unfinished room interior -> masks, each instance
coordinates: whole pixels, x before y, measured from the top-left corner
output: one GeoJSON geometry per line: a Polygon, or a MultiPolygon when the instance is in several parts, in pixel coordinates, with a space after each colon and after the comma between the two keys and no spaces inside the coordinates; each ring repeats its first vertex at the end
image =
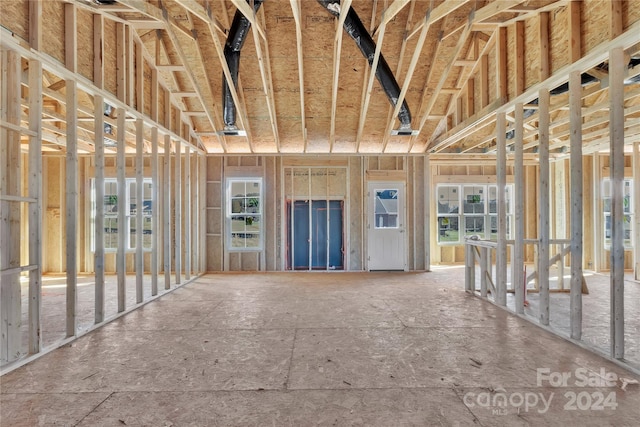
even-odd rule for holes
{"type": "Polygon", "coordinates": [[[0,129],[0,426],[218,425],[593,425],[638,426],[640,419],[640,2],[629,0],[0,0],[1,92],[0,129]]]}

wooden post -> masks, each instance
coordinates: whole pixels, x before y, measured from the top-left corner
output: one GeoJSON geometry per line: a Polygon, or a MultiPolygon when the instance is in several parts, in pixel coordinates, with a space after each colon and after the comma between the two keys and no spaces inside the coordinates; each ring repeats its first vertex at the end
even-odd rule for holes
{"type": "Polygon", "coordinates": [[[151,144],[152,148],[151,163],[152,185],[152,215],[151,219],[152,223],[151,274],[151,293],[153,297],[158,294],[158,252],[159,214],[159,192],[158,165],[159,161],[158,150],[158,128],[154,126],[151,130],[151,144]]]}
{"type": "Polygon", "coordinates": [[[174,176],[175,188],[174,214],[175,218],[175,252],[174,256],[175,268],[175,275],[176,285],[181,284],[182,264],[182,181],[182,170],[181,166],[182,160],[182,143],[180,139],[176,140],[174,176]]]}
{"type": "Polygon", "coordinates": [[[94,183],[96,198],[94,230],[95,242],[94,254],[95,294],[95,307],[94,320],[96,324],[100,323],[104,320],[105,302],[105,271],[104,260],[105,256],[104,245],[104,224],[105,168],[104,145],[104,98],[100,95],[94,95],[95,135],[95,179],[94,183]]]}
{"type": "Polygon", "coordinates": [[[634,144],[633,157],[632,163],[633,167],[634,192],[633,196],[634,204],[634,220],[635,220],[633,228],[634,232],[634,240],[633,244],[634,250],[634,280],[640,280],[640,141],[636,140],[634,144]]]}
{"type": "MultiPolygon", "coordinates": [[[[105,176],[104,139],[104,97],[97,94],[94,96],[95,158],[95,182],[96,206],[94,228],[95,243],[94,254],[94,273],[95,277],[94,298],[95,311],[94,320],[96,324],[104,322],[105,302],[105,276],[104,227],[104,180],[105,176]]],[[[103,89],[104,79],[103,53],[104,49],[104,22],[102,14],[93,14],[94,28],[94,50],[93,54],[94,72],[94,84],[98,89],[103,89]]]]}
{"type": "Polygon", "coordinates": [[[550,176],[549,169],[549,105],[550,97],[548,89],[541,89],[539,92],[539,162],[540,166],[539,199],[538,207],[539,211],[539,236],[538,259],[538,266],[537,270],[538,276],[540,304],[539,309],[539,320],[544,325],[549,325],[549,257],[550,229],[550,214],[549,203],[550,195],[549,180],[550,176]]]}
{"type": "Polygon", "coordinates": [[[66,84],[66,201],[66,276],[67,280],[66,319],[66,336],[75,336],[77,324],[76,316],[77,296],[77,268],[78,262],[77,258],[78,252],[77,246],[78,226],[78,166],[77,143],[77,85],[75,80],[67,79],[66,84]]]}
{"type": "Polygon", "coordinates": [[[514,142],[515,150],[514,167],[515,171],[514,184],[514,195],[515,223],[513,257],[512,282],[514,287],[515,301],[515,311],[519,314],[524,314],[524,285],[521,280],[524,273],[524,252],[525,222],[524,218],[525,206],[524,200],[525,192],[523,141],[524,127],[523,106],[522,102],[515,105],[515,138],[514,142]]]}
{"type": "MultiPolygon", "coordinates": [[[[424,231],[425,251],[425,270],[430,272],[431,246],[431,204],[432,191],[431,176],[431,172],[430,159],[428,153],[424,157],[424,222],[425,226],[423,227],[424,231]]],[[[474,282],[474,288],[475,286],[475,280],[474,282]]]]}
{"type": "Polygon", "coordinates": [[[184,213],[185,217],[185,263],[185,280],[190,280],[192,267],[191,264],[191,233],[192,205],[193,201],[191,193],[191,161],[190,163],[191,152],[190,147],[186,145],[185,162],[185,180],[184,178],[185,186],[185,201],[184,205],[185,211],[184,213]]]}
{"type": "Polygon", "coordinates": [[[507,283],[507,241],[506,218],[506,199],[505,195],[506,191],[506,116],[504,112],[497,113],[496,135],[497,145],[497,194],[498,228],[496,259],[496,303],[500,305],[506,305],[507,283]]]}
{"type": "MultiPolygon", "coordinates": [[[[66,333],[67,337],[76,335],[77,321],[76,317],[78,254],[77,242],[78,238],[78,210],[79,196],[77,139],[77,108],[78,104],[77,83],[74,79],[66,79],[66,205],[66,276],[67,280],[66,287],[66,333]]],[[[76,9],[74,4],[65,4],[65,65],[71,71],[76,73],[77,63],[76,9]]]]}
{"type": "Polygon", "coordinates": [[[573,71],[569,77],[570,141],[570,163],[571,185],[571,267],[570,302],[570,335],[572,339],[580,340],[582,332],[582,289],[583,271],[582,267],[583,259],[583,171],[582,144],[582,95],[581,76],[579,71],[573,71]]]}
{"type": "Polygon", "coordinates": [[[125,110],[122,108],[117,108],[117,155],[116,159],[117,179],[117,189],[118,237],[116,259],[118,313],[124,311],[126,307],[126,255],[128,226],[127,219],[126,192],[126,188],[125,123],[125,110]]]}
{"type": "MultiPolygon", "coordinates": [[[[19,272],[6,271],[20,267],[20,211],[21,207],[19,202],[2,199],[0,203],[0,237],[2,241],[0,248],[0,311],[1,316],[0,333],[1,337],[0,350],[0,360],[2,364],[16,360],[21,354],[21,289],[19,272]]],[[[1,80],[2,90],[0,118],[5,122],[19,127],[21,112],[21,91],[20,87],[21,73],[21,57],[17,52],[2,50],[1,80]]],[[[21,171],[20,134],[17,130],[3,127],[1,132],[2,140],[0,144],[0,196],[21,196],[21,171]]]]}
{"type": "Polygon", "coordinates": [[[481,287],[481,297],[486,298],[487,296],[487,276],[489,271],[491,267],[491,253],[488,248],[483,246],[480,250],[481,255],[480,258],[481,287]]]}
{"type": "Polygon", "coordinates": [[[42,257],[42,153],[41,148],[42,128],[41,124],[42,112],[42,66],[38,60],[30,59],[29,64],[29,128],[32,134],[29,138],[29,178],[28,185],[30,198],[35,201],[29,204],[29,264],[37,267],[29,272],[29,354],[40,352],[42,342],[41,331],[41,319],[42,257]]]}
{"type": "Polygon", "coordinates": [[[171,139],[170,135],[165,135],[164,140],[164,165],[164,179],[163,177],[164,184],[163,189],[164,199],[163,208],[163,225],[164,247],[163,251],[164,255],[164,264],[165,286],[166,290],[170,289],[171,283],[171,254],[172,256],[171,247],[171,168],[171,139]]]}
{"type": "Polygon", "coordinates": [[[610,162],[611,184],[611,256],[610,277],[611,297],[611,357],[618,359],[624,359],[624,230],[623,223],[624,219],[623,204],[624,158],[624,79],[626,65],[623,48],[615,48],[610,51],[609,59],[610,133],[610,162]]]}
{"type": "Polygon", "coordinates": [[[143,157],[144,143],[144,123],[142,119],[136,119],[136,164],[135,168],[136,172],[136,216],[135,220],[136,228],[136,252],[135,259],[136,281],[136,303],[142,303],[144,298],[143,291],[144,269],[143,231],[143,220],[144,180],[144,161],[143,157]]]}

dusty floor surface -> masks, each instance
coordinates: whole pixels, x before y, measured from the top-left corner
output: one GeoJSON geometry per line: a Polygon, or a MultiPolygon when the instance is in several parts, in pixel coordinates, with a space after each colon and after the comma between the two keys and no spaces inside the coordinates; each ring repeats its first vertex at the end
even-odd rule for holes
{"type": "Polygon", "coordinates": [[[572,426],[640,426],[640,385],[629,382],[640,378],[590,352],[573,345],[485,301],[464,293],[459,268],[423,273],[295,273],[207,275],[39,359],[0,377],[0,425],[7,426],[62,425],[97,426],[317,425],[572,426]]]}

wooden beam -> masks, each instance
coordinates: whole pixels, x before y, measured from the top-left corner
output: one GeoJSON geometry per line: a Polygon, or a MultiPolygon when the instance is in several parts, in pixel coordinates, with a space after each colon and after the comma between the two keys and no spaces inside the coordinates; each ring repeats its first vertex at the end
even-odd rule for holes
{"type": "MultiPolygon", "coordinates": [[[[277,122],[277,116],[275,106],[273,87],[273,82],[271,76],[271,69],[268,44],[266,39],[264,40],[265,46],[265,52],[263,55],[261,41],[256,31],[252,31],[260,73],[263,86],[263,92],[265,96],[265,102],[267,106],[271,128],[275,140],[277,151],[280,152],[280,143],[277,122]]],[[[253,137],[249,141],[252,153],[254,151],[253,142],[253,137]]],[[[262,9],[262,14],[264,14],[264,9],[262,9]]]]}
{"type": "Polygon", "coordinates": [[[135,157],[136,185],[136,208],[135,225],[136,229],[135,234],[136,238],[135,253],[136,289],[136,303],[141,304],[144,298],[143,293],[144,267],[143,236],[143,212],[144,190],[144,161],[143,157],[144,143],[144,124],[142,119],[137,119],[135,128],[136,130],[136,153],[135,157]]]}
{"type": "Polygon", "coordinates": [[[379,30],[388,24],[406,5],[411,2],[408,0],[394,0],[393,3],[383,10],[382,15],[381,21],[377,28],[376,27],[372,33],[372,37],[377,36],[379,30]]]}
{"type": "MultiPolygon", "coordinates": [[[[4,364],[15,360],[21,356],[22,345],[20,332],[21,316],[20,253],[20,231],[21,208],[20,204],[9,200],[9,197],[21,197],[21,168],[20,135],[18,131],[2,127],[0,133],[2,140],[0,147],[0,203],[0,236],[3,242],[0,249],[0,362],[4,364]]],[[[4,122],[20,126],[21,93],[20,78],[21,57],[16,51],[1,49],[1,100],[0,119],[4,122]]]]}
{"type": "Polygon", "coordinates": [[[571,0],[568,5],[569,9],[569,58],[570,62],[574,62],[581,58],[582,54],[582,45],[581,41],[582,31],[581,10],[582,0],[571,0]]]}
{"type": "Polygon", "coordinates": [[[525,179],[523,147],[524,119],[524,111],[523,104],[521,103],[515,105],[515,137],[514,144],[515,148],[514,165],[514,214],[515,218],[513,263],[512,280],[515,292],[515,310],[517,314],[524,314],[525,288],[526,284],[523,284],[520,279],[524,275],[525,267],[524,246],[525,232],[525,179]]]}
{"type": "Polygon", "coordinates": [[[94,97],[95,123],[95,148],[94,152],[95,170],[95,178],[94,185],[96,197],[94,232],[95,239],[94,258],[94,275],[95,279],[94,298],[95,307],[94,320],[96,324],[101,323],[105,318],[105,272],[104,225],[105,167],[104,144],[104,99],[100,94],[94,97]]]}
{"type": "Polygon", "coordinates": [[[42,342],[42,318],[41,314],[42,300],[42,247],[43,243],[42,234],[42,209],[43,205],[42,194],[43,183],[42,170],[42,146],[41,137],[42,129],[40,123],[42,107],[42,66],[38,60],[29,60],[29,128],[33,134],[29,138],[29,174],[28,181],[29,197],[36,201],[28,206],[29,247],[29,264],[37,267],[29,272],[29,302],[28,306],[29,326],[29,354],[37,353],[41,350],[42,342]]]}
{"type": "Polygon", "coordinates": [[[41,50],[43,45],[42,44],[43,33],[42,26],[43,19],[42,18],[42,1],[33,1],[33,0],[28,2],[29,4],[29,43],[31,48],[35,50],[41,50]]]}
{"type": "Polygon", "coordinates": [[[580,340],[582,336],[582,319],[583,241],[584,232],[583,225],[583,164],[582,141],[582,96],[581,75],[580,71],[573,71],[569,77],[570,136],[570,156],[571,194],[570,198],[571,206],[571,273],[570,296],[570,335],[572,339],[580,340]]]}
{"type": "Polygon", "coordinates": [[[145,113],[145,106],[144,95],[145,89],[144,62],[143,47],[142,43],[135,43],[135,87],[136,109],[141,112],[145,113]]]}
{"type": "Polygon", "coordinates": [[[459,8],[465,5],[465,3],[457,0],[446,0],[439,5],[428,12],[424,20],[421,20],[408,34],[407,39],[411,39],[415,34],[422,30],[423,26],[427,25],[431,25],[441,19],[447,16],[459,8]]]}
{"type": "Polygon", "coordinates": [[[634,243],[633,241],[634,251],[633,255],[634,257],[634,279],[640,282],[640,139],[633,144],[633,157],[632,161],[633,169],[633,177],[635,185],[633,189],[634,213],[635,211],[633,228],[634,232],[634,243]]]}
{"type": "Polygon", "coordinates": [[[77,328],[77,283],[78,261],[78,232],[79,188],[77,138],[77,106],[78,102],[77,85],[76,80],[67,80],[66,85],[66,191],[66,213],[65,217],[66,239],[66,337],[75,336],[77,328]]]}
{"type": "MultiPolygon", "coordinates": [[[[375,79],[376,72],[380,59],[382,46],[386,28],[386,24],[382,23],[377,34],[376,46],[372,63],[371,62],[370,71],[368,76],[366,89],[360,112],[360,115],[356,137],[356,151],[358,153],[366,119],[368,109],[375,79]]],[[[396,101],[396,106],[395,110],[399,111],[403,101],[403,95],[401,91],[399,98],[396,101]]],[[[409,74],[405,80],[405,85],[411,80],[411,76],[409,74]]],[[[386,139],[385,137],[382,150],[384,152],[386,145],[386,139]]],[[[408,73],[412,74],[411,64],[409,67],[408,73]]],[[[422,45],[418,40],[419,50],[421,50],[422,45]]],[[[394,111],[394,117],[398,114],[394,111]]],[[[391,123],[395,122],[392,118],[391,123]]],[[[421,43],[425,43],[423,39],[421,43]]],[[[388,124],[386,128],[390,128],[388,124]]],[[[389,132],[387,131],[385,135],[389,132]]]]}
{"type": "Polygon", "coordinates": [[[93,17],[94,32],[93,55],[93,82],[96,87],[100,89],[104,89],[104,60],[103,56],[104,52],[104,22],[103,15],[99,14],[94,14],[93,17]]]}
{"type": "MultiPolygon", "coordinates": [[[[126,97],[126,62],[125,57],[127,49],[121,48],[116,50],[115,54],[116,56],[116,93],[117,99],[123,103],[125,103],[126,97]]],[[[116,45],[120,47],[125,47],[125,25],[121,23],[116,23],[116,45]]]]}
{"type": "Polygon", "coordinates": [[[163,251],[164,255],[164,264],[165,290],[170,289],[171,283],[171,257],[172,253],[171,244],[172,239],[171,232],[171,197],[172,193],[171,188],[171,137],[165,134],[164,142],[163,169],[164,167],[163,186],[163,233],[164,239],[163,243],[164,247],[163,251]]]}
{"type": "Polygon", "coordinates": [[[625,134],[624,129],[624,82],[626,66],[623,47],[616,47],[611,50],[609,55],[610,127],[611,207],[611,241],[610,248],[611,254],[610,277],[610,305],[611,333],[610,337],[611,349],[610,357],[623,360],[625,349],[624,325],[625,327],[624,310],[624,229],[623,225],[624,217],[623,205],[624,157],[625,134]]]}
{"type": "Polygon", "coordinates": [[[496,53],[496,98],[506,100],[508,95],[508,86],[507,41],[507,27],[501,27],[497,30],[496,53]]]}
{"type": "Polygon", "coordinates": [[[540,294],[539,317],[540,324],[549,325],[549,271],[550,215],[549,211],[550,189],[549,181],[550,177],[549,158],[549,103],[550,95],[548,90],[544,89],[540,89],[538,98],[539,102],[539,179],[538,222],[539,230],[538,263],[537,268],[540,294]]]}
{"type": "Polygon", "coordinates": [[[515,58],[515,76],[514,80],[515,86],[515,92],[516,96],[524,92],[525,86],[525,28],[524,21],[517,21],[515,24],[515,50],[514,54],[515,58]]]}
{"type": "Polygon", "coordinates": [[[488,55],[482,55],[480,58],[480,67],[479,74],[480,86],[479,90],[480,94],[480,108],[482,109],[486,107],[489,103],[489,76],[488,59],[488,55]]]}
{"type": "Polygon", "coordinates": [[[497,115],[496,132],[496,139],[498,148],[497,161],[497,209],[498,225],[496,257],[496,289],[495,302],[500,305],[506,306],[507,282],[507,225],[506,196],[506,171],[507,167],[506,144],[506,122],[505,113],[500,113],[497,115]]]}
{"type": "Polygon", "coordinates": [[[191,278],[192,264],[192,249],[191,245],[192,229],[192,204],[194,201],[191,196],[192,179],[191,174],[191,153],[189,148],[187,146],[184,159],[185,166],[184,177],[184,242],[185,261],[184,266],[185,280],[189,281],[191,278]]]}
{"type": "Polygon", "coordinates": [[[470,78],[467,80],[466,101],[466,113],[467,117],[472,117],[475,113],[475,78],[470,78]]]}
{"type": "Polygon", "coordinates": [[[175,279],[176,285],[180,285],[182,280],[182,225],[183,227],[182,214],[183,205],[182,198],[182,187],[183,183],[182,172],[182,152],[183,150],[181,141],[179,140],[175,142],[175,154],[174,177],[175,188],[174,193],[174,209],[175,247],[174,253],[175,273],[175,279]]]}
{"type": "Polygon", "coordinates": [[[609,3],[610,7],[610,17],[611,21],[610,28],[610,38],[614,39],[619,36],[624,32],[624,25],[623,18],[624,20],[623,9],[623,1],[612,1],[609,3]]]}
{"type": "Polygon", "coordinates": [[[539,47],[540,51],[539,74],[539,81],[541,82],[547,79],[550,75],[550,54],[549,37],[550,39],[549,30],[549,12],[543,12],[538,15],[539,23],[539,47]]]}
{"type": "Polygon", "coordinates": [[[266,35],[264,31],[260,25],[258,25],[253,8],[244,0],[231,0],[234,5],[247,19],[264,40],[266,41],[266,35]]]}
{"type": "Polygon", "coordinates": [[[151,295],[154,296],[158,294],[158,282],[159,260],[158,243],[160,206],[159,199],[159,174],[158,129],[156,126],[151,129],[151,157],[152,201],[151,234],[151,295]]]}
{"type": "Polygon", "coordinates": [[[64,38],[65,46],[65,65],[68,70],[76,74],[77,71],[77,14],[75,4],[71,3],[64,3],[65,19],[65,34],[64,38]]]}
{"type": "MultiPolygon", "coordinates": [[[[167,30],[166,32],[175,48],[182,63],[185,67],[185,71],[191,84],[198,96],[200,102],[212,128],[216,130],[215,118],[208,103],[206,100],[204,92],[193,72],[192,68],[189,66],[190,62],[186,55],[181,47],[179,40],[173,29],[173,25],[167,25],[167,30]]],[[[168,20],[166,24],[169,24],[168,20]]]]}
{"type": "MultiPolygon", "coordinates": [[[[470,17],[458,40],[456,47],[455,47],[446,67],[443,71],[430,99],[425,110],[420,112],[422,115],[419,125],[418,130],[421,131],[427,121],[432,109],[436,102],[438,97],[437,95],[443,87],[449,76],[450,71],[458,57],[471,31],[471,17],[470,17]]],[[[409,151],[410,153],[417,138],[416,136],[412,136],[411,139],[409,151]]]]}
{"type": "Polygon", "coordinates": [[[126,147],[125,136],[126,114],[124,108],[117,108],[117,153],[116,157],[117,179],[117,208],[118,238],[116,258],[117,288],[117,292],[118,312],[123,312],[126,307],[126,246],[128,229],[126,211],[129,207],[125,205],[126,197],[126,162],[125,151],[126,147]]]}
{"type": "Polygon", "coordinates": [[[383,143],[382,152],[385,152],[387,145],[390,133],[398,115],[410,86],[413,76],[421,55],[429,28],[431,27],[431,21],[428,14],[425,19],[425,23],[422,28],[412,56],[400,94],[395,106],[390,120],[388,121],[383,138],[383,143]]]}
{"type": "Polygon", "coordinates": [[[335,124],[337,105],[337,94],[339,86],[339,76],[341,55],[343,28],[344,23],[349,10],[350,9],[352,0],[343,0],[340,6],[340,14],[336,28],[336,33],[334,39],[333,68],[331,113],[330,118],[329,152],[333,152],[333,147],[335,140],[335,124]]]}
{"type": "Polygon", "coordinates": [[[300,0],[290,0],[291,7],[296,27],[297,55],[298,77],[299,81],[300,103],[300,116],[301,136],[303,144],[303,152],[307,152],[307,146],[308,142],[306,130],[305,94],[304,66],[303,46],[302,33],[302,24],[300,0]]]}

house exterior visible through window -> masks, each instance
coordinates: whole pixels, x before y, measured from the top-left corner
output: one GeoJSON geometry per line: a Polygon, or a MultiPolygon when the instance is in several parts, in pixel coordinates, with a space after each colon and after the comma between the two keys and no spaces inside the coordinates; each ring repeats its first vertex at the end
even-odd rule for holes
{"type": "MultiPolygon", "coordinates": [[[[629,178],[623,180],[623,242],[625,248],[630,249],[633,247],[633,225],[634,221],[633,202],[633,180],[629,178]]],[[[612,232],[611,209],[611,196],[612,198],[611,182],[609,178],[605,178],[603,181],[602,193],[604,220],[604,241],[605,249],[609,250],[611,243],[612,232]]]]}
{"type": "Polygon", "coordinates": [[[228,178],[227,183],[227,246],[230,251],[256,251],[262,249],[263,233],[262,186],[262,178],[228,178]]]}
{"type": "MultiPolygon", "coordinates": [[[[497,239],[498,224],[497,203],[497,185],[471,184],[443,184],[437,186],[436,192],[437,202],[437,215],[438,229],[437,238],[439,244],[462,244],[465,237],[476,235],[483,239],[497,239]]],[[[512,220],[513,216],[512,199],[513,186],[509,184],[505,189],[507,232],[507,239],[511,236],[512,220]]]]}
{"type": "MultiPolygon", "coordinates": [[[[126,179],[126,195],[124,203],[120,204],[118,200],[118,185],[116,179],[109,178],[104,180],[105,189],[104,194],[104,248],[106,252],[115,252],[118,247],[118,211],[122,205],[126,210],[126,221],[124,225],[127,229],[125,247],[126,251],[133,251],[137,248],[136,235],[136,219],[137,209],[142,205],[143,215],[142,244],[145,251],[151,251],[153,209],[152,202],[152,179],[144,179],[143,184],[143,199],[140,204],[136,201],[137,193],[136,188],[137,184],[135,178],[126,179]]],[[[96,209],[95,180],[92,180],[92,213],[91,217],[92,223],[92,240],[91,245],[93,252],[95,249],[95,217],[96,209]]]]}

